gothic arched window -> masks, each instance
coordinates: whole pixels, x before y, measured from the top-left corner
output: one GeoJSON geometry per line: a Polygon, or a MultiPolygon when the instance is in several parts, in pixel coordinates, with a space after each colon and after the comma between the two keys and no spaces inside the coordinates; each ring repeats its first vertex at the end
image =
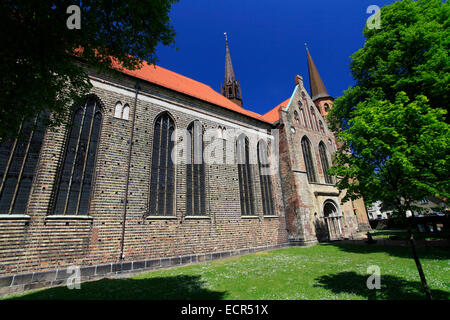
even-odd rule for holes
{"type": "Polygon", "coordinates": [[[300,125],[299,115],[297,111],[294,111],[294,119],[298,126],[299,125],[300,125]]]}
{"type": "Polygon", "coordinates": [[[254,202],[254,198],[252,180],[252,176],[251,167],[249,159],[249,141],[247,137],[243,134],[238,137],[237,143],[237,150],[238,170],[239,178],[241,211],[242,215],[246,216],[255,215],[254,202]]]}
{"type": "Polygon", "coordinates": [[[324,172],[325,182],[328,184],[333,184],[333,180],[332,177],[327,174],[328,168],[329,170],[329,165],[327,153],[325,144],[322,142],[320,142],[319,147],[320,161],[321,159],[322,168],[323,174],[324,172]]]}
{"type": "Polygon", "coordinates": [[[64,155],[59,172],[59,180],[55,190],[56,192],[53,214],[58,215],[88,215],[90,198],[94,172],[95,162],[102,121],[102,114],[99,104],[95,98],[89,97],[83,106],[79,106],[74,112],[69,133],[66,139],[64,155]]]}
{"type": "Polygon", "coordinates": [[[304,108],[302,107],[300,108],[301,114],[302,112],[303,121],[305,128],[307,127],[307,123],[308,123],[304,108]]]}
{"type": "Polygon", "coordinates": [[[267,145],[265,141],[260,140],[258,144],[258,164],[260,176],[260,182],[262,198],[263,208],[264,215],[275,215],[274,210],[272,191],[272,185],[270,171],[270,167],[268,155],[267,145]]]}
{"type": "Polygon", "coordinates": [[[304,136],[301,142],[303,154],[307,175],[308,180],[310,183],[313,182],[317,182],[316,177],[311,150],[311,144],[308,138],[304,136]]]}
{"type": "Polygon", "coordinates": [[[323,123],[320,119],[319,122],[319,128],[322,133],[325,133],[325,131],[323,123]]]}
{"type": "Polygon", "coordinates": [[[45,126],[36,117],[32,120],[23,122],[20,128],[20,132],[17,138],[0,143],[0,214],[25,214],[28,200],[31,190],[33,181],[45,132],[45,126]]]}
{"type": "Polygon", "coordinates": [[[314,109],[314,107],[312,106],[310,107],[311,117],[311,128],[316,130],[318,130],[317,125],[317,120],[316,115],[314,109]]]}
{"type": "Polygon", "coordinates": [[[129,111],[130,109],[127,103],[123,107],[120,101],[118,102],[117,102],[115,106],[115,110],[114,117],[126,120],[128,120],[129,116],[129,111]]]}
{"type": "Polygon", "coordinates": [[[168,113],[164,112],[156,118],[154,126],[152,157],[149,206],[149,214],[152,216],[170,216],[174,215],[173,206],[175,180],[174,173],[174,163],[171,155],[174,145],[171,137],[175,129],[174,121],[168,113]]]}
{"type": "Polygon", "coordinates": [[[194,121],[189,125],[187,129],[189,133],[190,143],[188,143],[188,155],[186,167],[186,185],[187,189],[186,208],[187,215],[206,215],[206,206],[205,201],[206,197],[205,184],[205,168],[203,156],[203,132],[204,130],[202,124],[198,121],[194,121]]]}

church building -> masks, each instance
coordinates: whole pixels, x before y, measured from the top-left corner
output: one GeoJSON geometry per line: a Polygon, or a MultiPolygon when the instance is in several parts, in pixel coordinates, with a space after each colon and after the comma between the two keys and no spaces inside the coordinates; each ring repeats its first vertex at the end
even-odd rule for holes
{"type": "Polygon", "coordinates": [[[244,96],[233,68],[229,46],[226,38],[225,75],[220,94],[209,86],[158,66],[145,65],[139,70],[131,71],[119,68],[108,73],[100,73],[87,69],[93,88],[82,105],[74,107],[70,126],[53,130],[28,122],[22,124],[20,139],[0,143],[0,295],[25,290],[63,284],[70,275],[69,266],[79,267],[82,280],[211,260],[293,245],[312,245],[319,242],[356,238],[370,228],[363,200],[340,203],[343,196],[335,186],[335,178],[327,175],[336,147],[335,137],[328,127],[324,117],[333,105],[333,98],[329,95],[309,52],[307,56],[311,92],[306,91],[302,76],[293,74],[292,95],[264,115],[244,109],[244,96]]]}

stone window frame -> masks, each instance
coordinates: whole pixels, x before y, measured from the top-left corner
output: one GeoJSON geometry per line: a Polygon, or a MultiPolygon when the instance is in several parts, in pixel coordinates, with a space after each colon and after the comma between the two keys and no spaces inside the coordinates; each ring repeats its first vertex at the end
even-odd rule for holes
{"type": "Polygon", "coordinates": [[[257,144],[258,166],[258,170],[260,179],[261,199],[263,207],[263,216],[276,216],[275,208],[273,200],[273,186],[272,179],[271,175],[262,175],[261,172],[263,168],[270,169],[269,146],[263,139],[260,139],[257,144]],[[266,144],[265,145],[265,153],[261,148],[262,143],[266,144]],[[264,157],[264,162],[268,164],[261,164],[261,157],[264,157]]]}
{"type": "Polygon", "coordinates": [[[330,165],[327,148],[324,142],[320,141],[318,146],[320,159],[321,164],[324,177],[325,183],[330,185],[334,184],[334,180],[333,177],[328,175],[327,172],[330,167],[330,165]]]}
{"type": "Polygon", "coordinates": [[[310,139],[306,136],[306,135],[302,137],[301,142],[302,152],[305,166],[305,170],[307,174],[308,182],[311,183],[317,183],[317,176],[314,163],[315,163],[311,146],[312,146],[310,139]]]}
{"type": "MultiPolygon", "coordinates": [[[[153,130],[151,130],[152,134],[152,142],[151,151],[149,184],[148,191],[149,189],[147,201],[146,219],[177,219],[176,212],[176,202],[177,170],[176,159],[172,159],[173,165],[173,190],[171,207],[172,213],[167,215],[167,210],[164,210],[164,214],[156,214],[152,213],[152,197],[155,193],[156,201],[160,200],[158,198],[159,192],[157,193],[152,191],[152,175],[154,170],[154,166],[153,162],[155,153],[154,151],[155,145],[155,134],[156,124],[159,119],[166,115],[172,121],[173,125],[173,132],[177,129],[177,124],[175,118],[169,111],[165,110],[157,114],[154,119],[152,126],[153,130]]],[[[168,132],[166,143],[167,148],[166,152],[166,156],[170,156],[173,149],[170,148],[170,144],[172,144],[172,148],[176,145],[171,139],[168,132]]],[[[155,207],[155,213],[158,212],[159,208],[156,202],[155,207]]],[[[158,180],[161,175],[159,170],[158,172],[158,180]]],[[[167,192],[164,192],[165,197],[167,192]]],[[[160,153],[158,150],[158,157],[160,153]]],[[[166,178],[166,175],[163,177],[166,178]]]]}
{"type": "MultiPolygon", "coordinates": [[[[101,116],[100,124],[98,130],[98,139],[93,159],[93,163],[89,196],[87,208],[87,212],[84,214],[79,214],[79,207],[82,187],[80,185],[80,194],[77,201],[76,213],[67,213],[68,197],[71,189],[68,190],[65,202],[63,214],[55,213],[63,171],[69,145],[70,136],[72,132],[73,127],[66,130],[62,150],[58,164],[57,173],[55,177],[54,188],[51,198],[49,213],[46,217],[46,219],[72,218],[77,219],[90,219],[91,206],[95,194],[97,174],[96,171],[100,150],[99,146],[102,140],[102,133],[104,129],[104,124],[106,112],[106,108],[100,98],[94,94],[88,94],[84,99],[84,105],[87,106],[88,102],[92,100],[95,101],[92,121],[89,133],[89,147],[91,142],[93,125],[95,120],[95,116],[98,112],[101,116]],[[95,110],[98,106],[98,111],[95,110]]],[[[88,151],[85,156],[83,174],[83,183],[85,176],[88,151]]],[[[80,106],[72,112],[70,116],[72,125],[74,119],[75,113],[78,109],[83,107],[80,106]]],[[[82,128],[81,127],[76,150],[78,150],[82,128]]],[[[74,164],[76,161],[76,156],[74,159],[74,164]]],[[[85,112],[82,118],[84,119],[85,112]]],[[[71,175],[73,175],[73,168],[72,171],[71,175]]],[[[72,181],[73,177],[70,178],[72,181]]]]}
{"type": "Polygon", "coordinates": [[[117,101],[115,105],[114,112],[114,118],[118,119],[129,120],[129,116],[130,108],[128,104],[129,103],[122,105],[121,101],[117,101]]]}
{"type": "MultiPolygon", "coordinates": [[[[186,163],[186,216],[190,217],[194,216],[207,217],[207,209],[206,202],[207,198],[206,185],[206,168],[204,159],[203,155],[204,149],[204,143],[203,138],[205,131],[205,127],[200,120],[196,119],[189,123],[187,130],[190,134],[190,145],[191,149],[188,155],[190,163],[186,163]],[[191,126],[195,126],[197,123],[201,129],[201,158],[202,156],[200,167],[202,171],[198,177],[199,181],[198,199],[195,200],[196,195],[193,191],[190,195],[189,193],[188,183],[189,177],[189,165],[195,165],[194,143],[195,137],[190,131],[191,126]],[[195,204],[196,200],[198,200],[198,207],[200,207],[200,213],[194,213],[195,209],[195,204]],[[189,198],[192,201],[190,207],[192,208],[189,208],[189,198]],[[203,182],[201,181],[203,178],[203,182]]],[[[193,190],[195,181],[195,170],[191,170],[192,180],[192,186],[191,190],[193,190]]]]}
{"type": "Polygon", "coordinates": [[[310,118],[312,131],[313,130],[319,131],[318,125],[317,122],[317,117],[315,111],[315,107],[311,106],[310,107],[310,118]]]}
{"type": "Polygon", "coordinates": [[[13,160],[16,156],[16,152],[20,147],[19,143],[20,139],[24,139],[26,144],[23,157],[18,174],[19,177],[15,183],[13,195],[9,202],[8,208],[7,212],[0,212],[0,219],[29,219],[30,215],[27,215],[29,202],[34,189],[41,160],[42,150],[47,133],[48,128],[44,125],[45,119],[48,115],[48,112],[45,112],[44,117],[40,122],[38,119],[41,115],[36,116],[31,119],[32,125],[31,123],[32,129],[26,136],[20,137],[24,129],[24,122],[21,123],[18,130],[19,136],[3,143],[7,143],[13,141],[9,151],[8,159],[5,165],[4,174],[0,181],[0,200],[5,189],[5,182],[12,165],[17,162],[13,160]],[[43,135],[40,138],[38,135],[39,146],[39,150],[37,154],[37,159],[33,169],[33,177],[30,186],[24,191],[28,193],[26,202],[21,213],[13,213],[20,190],[25,168],[29,163],[30,149],[37,132],[39,132],[43,135]]]}
{"type": "Polygon", "coordinates": [[[241,133],[236,140],[235,147],[237,160],[239,185],[240,200],[241,208],[241,217],[258,217],[256,212],[255,201],[255,193],[253,181],[253,176],[252,167],[250,163],[250,142],[248,137],[243,133],[241,133]],[[244,159],[245,163],[239,163],[243,161],[241,161],[242,153],[239,151],[242,150],[242,140],[244,140],[244,145],[243,149],[244,153],[244,159]]]}

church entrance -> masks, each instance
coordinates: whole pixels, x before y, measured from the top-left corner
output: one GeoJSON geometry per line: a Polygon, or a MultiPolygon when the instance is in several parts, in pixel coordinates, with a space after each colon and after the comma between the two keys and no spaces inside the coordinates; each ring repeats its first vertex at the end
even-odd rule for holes
{"type": "Polygon", "coordinates": [[[334,240],[341,239],[343,236],[342,218],[344,217],[340,214],[335,203],[331,201],[327,201],[324,205],[324,217],[328,228],[329,238],[330,240],[334,240]]]}

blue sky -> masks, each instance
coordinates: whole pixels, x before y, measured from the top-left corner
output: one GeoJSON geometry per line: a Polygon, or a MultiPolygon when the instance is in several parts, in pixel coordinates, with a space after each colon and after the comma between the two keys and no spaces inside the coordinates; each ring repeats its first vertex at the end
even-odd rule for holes
{"type": "Polygon", "coordinates": [[[240,81],[245,109],[263,114],[291,96],[295,83],[295,74],[301,74],[309,91],[309,82],[306,55],[304,43],[307,42],[311,54],[329,92],[333,97],[339,97],[353,82],[349,68],[350,56],[364,45],[363,28],[369,16],[366,12],[369,5],[383,6],[394,2],[394,0],[313,0],[309,1],[297,0],[181,0],[172,7],[170,15],[176,33],[176,50],[172,47],[158,46],[159,65],[168,69],[206,84],[219,91],[224,78],[225,48],[224,32],[228,33],[231,55],[236,78],[240,81]]]}

